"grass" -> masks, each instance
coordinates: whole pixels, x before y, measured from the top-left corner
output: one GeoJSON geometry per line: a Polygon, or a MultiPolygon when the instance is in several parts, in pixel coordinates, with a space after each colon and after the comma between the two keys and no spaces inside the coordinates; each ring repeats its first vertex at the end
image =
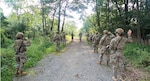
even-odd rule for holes
{"type": "Polygon", "coordinates": [[[129,62],[134,66],[138,68],[142,68],[145,72],[146,71],[150,73],[150,49],[149,51],[150,47],[150,46],[148,46],[136,43],[130,43],[132,44],[127,44],[124,51],[125,56],[128,62],[129,62]]]}
{"type": "MultiPolygon", "coordinates": [[[[40,37],[38,38],[37,38],[33,40],[31,40],[31,46],[29,47],[27,47],[26,56],[27,54],[28,59],[24,67],[25,71],[26,70],[29,68],[36,66],[37,62],[41,60],[46,54],[50,54],[55,53],[55,44],[49,41],[50,40],[45,37],[40,37]]],[[[12,79],[14,76],[16,64],[14,55],[15,53],[13,49],[13,44],[9,45],[11,46],[7,46],[7,48],[1,48],[1,55],[0,53],[1,57],[1,81],[12,81],[12,79]]],[[[61,44],[60,46],[61,52],[64,52],[65,50],[64,48],[66,47],[61,44]]],[[[69,43],[71,39],[70,39],[71,37],[70,36],[66,36],[67,40],[67,44],[69,43]]]]}

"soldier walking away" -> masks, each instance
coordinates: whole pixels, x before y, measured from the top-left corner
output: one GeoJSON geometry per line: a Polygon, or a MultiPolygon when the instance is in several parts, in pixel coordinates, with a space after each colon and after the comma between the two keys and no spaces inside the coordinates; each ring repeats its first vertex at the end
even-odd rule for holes
{"type": "Polygon", "coordinates": [[[125,81],[125,58],[123,54],[123,50],[125,46],[126,43],[131,42],[132,42],[132,38],[131,37],[132,31],[130,30],[128,30],[127,35],[128,33],[128,38],[124,37],[123,36],[124,30],[122,28],[118,28],[117,30],[116,28],[115,34],[116,32],[116,37],[111,40],[110,45],[111,54],[110,59],[110,63],[112,64],[113,68],[113,78],[112,76],[113,81],[117,81],[117,76],[119,71],[120,76],[120,80],[123,81],[125,81]]]}
{"type": "Polygon", "coordinates": [[[58,52],[60,49],[60,40],[61,40],[60,36],[58,32],[55,33],[57,34],[55,34],[53,39],[56,44],[56,51],[58,52]]]}
{"type": "Polygon", "coordinates": [[[89,35],[89,39],[88,37],[90,43],[92,43],[92,38],[93,36],[91,32],[89,35]]]}
{"type": "Polygon", "coordinates": [[[87,42],[89,42],[89,33],[88,31],[86,35],[87,37],[87,42]]]}
{"type": "Polygon", "coordinates": [[[82,40],[82,33],[80,31],[79,35],[80,43],[82,40]]]}
{"type": "Polygon", "coordinates": [[[72,31],[71,38],[72,36],[72,42],[74,38],[74,35],[72,31]]]}
{"type": "Polygon", "coordinates": [[[66,35],[64,31],[62,34],[62,41],[63,45],[66,45],[66,35]]]}
{"type": "Polygon", "coordinates": [[[30,46],[31,44],[28,38],[26,36],[25,40],[23,40],[23,36],[24,36],[22,32],[18,32],[16,35],[16,39],[14,44],[15,58],[17,64],[16,69],[16,70],[15,74],[18,75],[22,75],[20,76],[28,74],[25,72],[23,72],[24,64],[25,64],[27,60],[26,51],[26,46],[30,46]]]}
{"type": "Polygon", "coordinates": [[[98,53],[98,49],[99,39],[100,39],[98,33],[99,32],[96,32],[92,39],[93,41],[94,53],[98,53]]]}
{"type": "Polygon", "coordinates": [[[103,60],[103,57],[105,54],[106,58],[106,65],[109,65],[110,56],[109,49],[109,44],[112,38],[110,31],[109,33],[108,30],[104,30],[103,33],[103,35],[99,42],[100,51],[99,60],[98,64],[101,64],[103,60]]]}

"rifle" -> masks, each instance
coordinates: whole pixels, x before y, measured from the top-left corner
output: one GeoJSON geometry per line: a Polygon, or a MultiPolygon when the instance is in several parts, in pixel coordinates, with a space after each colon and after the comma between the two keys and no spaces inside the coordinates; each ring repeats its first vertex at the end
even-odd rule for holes
{"type": "Polygon", "coordinates": [[[20,46],[17,52],[16,51],[16,55],[18,55],[23,44],[23,41],[22,41],[20,46]]]}

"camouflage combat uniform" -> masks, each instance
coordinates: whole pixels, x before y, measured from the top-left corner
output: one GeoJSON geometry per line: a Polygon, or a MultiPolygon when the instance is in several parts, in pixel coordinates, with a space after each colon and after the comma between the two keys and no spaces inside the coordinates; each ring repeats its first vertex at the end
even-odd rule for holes
{"type": "Polygon", "coordinates": [[[71,38],[72,36],[72,42],[74,38],[74,35],[72,31],[71,38]]]}
{"type": "Polygon", "coordinates": [[[82,33],[80,31],[79,35],[80,43],[82,39],[82,33]]]}
{"type": "Polygon", "coordinates": [[[62,41],[63,45],[66,45],[66,35],[64,31],[62,34],[62,41]]]}
{"type": "Polygon", "coordinates": [[[94,53],[98,53],[98,49],[99,39],[100,39],[98,33],[96,33],[93,37],[92,39],[93,41],[94,53]]]}
{"type": "Polygon", "coordinates": [[[57,31],[56,34],[54,36],[53,40],[55,41],[56,45],[56,51],[59,51],[60,49],[60,41],[61,39],[59,34],[58,33],[57,31]]]}
{"type": "Polygon", "coordinates": [[[89,43],[89,35],[88,31],[86,35],[87,36],[87,40],[89,43]]]}
{"type": "Polygon", "coordinates": [[[117,36],[111,40],[110,45],[111,52],[110,61],[112,63],[113,67],[113,74],[114,72],[112,79],[115,81],[117,81],[117,74],[119,71],[121,76],[120,79],[122,81],[124,81],[125,75],[124,76],[125,68],[125,58],[123,54],[123,50],[125,46],[126,43],[128,42],[132,42],[132,39],[129,35],[128,38],[123,37],[122,35],[124,32],[124,30],[120,28],[118,28],[117,30],[116,28],[116,33],[118,33],[118,36],[117,36]]]}
{"type": "Polygon", "coordinates": [[[23,72],[23,68],[25,63],[26,63],[27,59],[26,52],[26,46],[30,46],[31,45],[30,41],[26,39],[24,41],[23,38],[23,33],[19,32],[16,34],[16,36],[17,40],[15,40],[14,47],[14,51],[16,52],[15,57],[17,65],[16,68],[16,74],[18,74],[22,75],[27,73],[23,72]]]}
{"type": "Polygon", "coordinates": [[[103,59],[103,55],[107,56],[106,57],[106,60],[107,64],[106,62],[107,66],[109,64],[110,54],[109,48],[109,44],[112,38],[111,35],[112,34],[107,31],[109,30],[104,30],[103,32],[104,34],[100,41],[99,40],[100,51],[99,62],[97,63],[101,64],[103,59]]]}
{"type": "Polygon", "coordinates": [[[89,42],[93,43],[92,42],[92,38],[93,36],[91,32],[89,35],[88,41],[89,39],[89,42]]]}

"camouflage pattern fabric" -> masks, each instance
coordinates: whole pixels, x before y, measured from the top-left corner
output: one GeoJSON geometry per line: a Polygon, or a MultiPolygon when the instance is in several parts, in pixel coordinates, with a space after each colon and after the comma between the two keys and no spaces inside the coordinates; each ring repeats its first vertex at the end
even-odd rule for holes
{"type": "Polygon", "coordinates": [[[126,43],[131,42],[132,42],[132,38],[130,37],[127,38],[123,37],[116,37],[112,39],[110,43],[110,47],[111,51],[110,61],[113,66],[113,73],[115,74],[112,74],[116,77],[117,77],[117,73],[120,72],[120,74],[122,77],[126,77],[124,76],[125,68],[125,58],[123,54],[123,50],[125,46],[126,43]],[[118,47],[117,45],[118,43],[118,47]]]}
{"type": "Polygon", "coordinates": [[[99,42],[100,51],[99,62],[102,62],[104,54],[106,57],[107,65],[110,59],[110,55],[109,51],[110,53],[109,48],[109,44],[112,38],[109,34],[105,34],[101,39],[99,42]]]}
{"type": "Polygon", "coordinates": [[[54,36],[54,40],[56,44],[56,51],[59,51],[60,49],[60,36],[61,35],[57,34],[54,36]]]}
{"type": "Polygon", "coordinates": [[[80,31],[79,35],[80,43],[82,39],[82,33],[80,31]]]}
{"type": "Polygon", "coordinates": [[[15,52],[17,52],[19,53],[16,53],[15,57],[17,65],[16,68],[19,69],[19,72],[23,71],[24,64],[25,64],[27,60],[26,51],[26,46],[30,46],[31,44],[29,40],[25,41],[21,40],[23,39],[18,39],[15,41],[14,48],[15,52]],[[18,49],[20,48],[20,50],[18,49]],[[20,47],[20,46],[21,46],[22,47],[20,47]],[[18,51],[18,50],[19,50],[20,51],[18,51]]]}

